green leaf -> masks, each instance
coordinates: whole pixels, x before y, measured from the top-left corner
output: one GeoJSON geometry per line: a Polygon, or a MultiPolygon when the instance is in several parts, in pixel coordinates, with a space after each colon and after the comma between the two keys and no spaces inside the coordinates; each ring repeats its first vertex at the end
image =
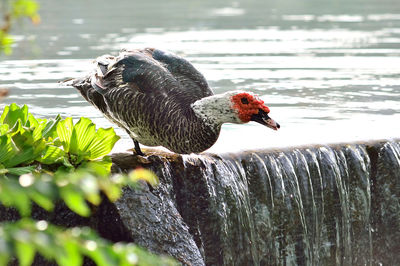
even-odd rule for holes
{"type": "Polygon", "coordinates": [[[42,138],[43,138],[43,137],[42,133],[46,125],[46,124],[42,122],[43,123],[38,124],[34,126],[33,125],[33,129],[32,136],[34,141],[36,141],[42,138]]]}
{"type": "Polygon", "coordinates": [[[7,124],[12,128],[16,124],[18,120],[20,120],[22,125],[25,125],[28,117],[28,108],[25,104],[21,109],[17,104],[13,103],[11,105],[7,106],[4,108],[2,116],[0,118],[0,122],[7,124]]]}
{"type": "Polygon", "coordinates": [[[111,171],[112,163],[111,157],[107,156],[106,156],[101,159],[103,160],[90,161],[86,161],[81,164],[77,169],[79,170],[86,171],[90,170],[91,171],[97,176],[107,176],[107,178],[111,171]]]}
{"type": "Polygon", "coordinates": [[[100,158],[110,153],[115,144],[120,138],[120,137],[116,135],[114,130],[115,129],[111,128],[106,129],[100,128],[96,133],[95,137],[87,148],[90,152],[90,159],[92,160],[100,158]]]}
{"type": "MultiPolygon", "coordinates": [[[[46,146],[45,142],[41,139],[33,142],[32,132],[26,131],[25,129],[21,129],[21,131],[14,135],[11,141],[11,146],[14,151],[14,155],[3,163],[7,167],[12,167],[18,165],[22,163],[29,163],[36,159],[44,150],[46,146]]],[[[7,149],[10,149],[9,145],[7,149]]]]}
{"type": "Polygon", "coordinates": [[[65,155],[66,155],[64,151],[56,146],[55,146],[50,145],[46,146],[44,153],[38,158],[36,160],[44,164],[53,164],[64,161],[65,155]]]}
{"type": "Polygon", "coordinates": [[[22,126],[20,120],[18,120],[11,132],[12,139],[15,145],[20,149],[26,146],[33,146],[34,140],[33,136],[33,132],[29,129],[22,126]]]}
{"type": "Polygon", "coordinates": [[[116,265],[114,266],[119,266],[117,258],[113,253],[111,247],[105,246],[106,247],[101,246],[99,247],[98,247],[94,250],[92,250],[88,248],[85,253],[97,264],[95,265],[104,266],[111,266],[116,265]]]}
{"type": "Polygon", "coordinates": [[[29,216],[31,212],[31,204],[30,200],[26,194],[22,191],[19,191],[19,193],[15,193],[13,196],[15,197],[15,206],[18,210],[21,216],[29,216]]]}
{"type": "Polygon", "coordinates": [[[35,250],[47,259],[56,261],[58,265],[69,266],[82,265],[84,255],[92,259],[98,265],[114,265],[118,266],[131,265],[179,265],[170,258],[154,255],[143,249],[131,244],[118,243],[114,244],[98,236],[95,231],[85,227],[68,229],[55,226],[43,221],[35,221],[30,218],[24,218],[18,221],[7,222],[0,224],[0,265],[7,265],[10,257],[17,257],[21,265],[29,265],[35,250]],[[30,245],[30,247],[24,245],[26,244],[30,245]],[[18,246],[22,242],[22,246],[18,246]]]}
{"type": "Polygon", "coordinates": [[[65,153],[66,152],[69,152],[70,148],[71,137],[73,129],[73,122],[71,117],[67,117],[65,120],[61,121],[57,124],[57,129],[56,129],[58,136],[60,139],[64,148],[65,153]]]}
{"type": "Polygon", "coordinates": [[[42,119],[37,119],[30,113],[28,113],[28,120],[26,126],[27,126],[31,128],[35,128],[39,126],[39,125],[41,123],[45,124],[46,123],[46,119],[42,119]],[[40,120],[41,121],[40,122],[39,124],[39,120],[40,120]]]}
{"type": "Polygon", "coordinates": [[[17,133],[21,134],[26,130],[24,129],[23,129],[21,120],[19,118],[14,125],[10,125],[9,124],[10,128],[8,133],[10,134],[10,136],[14,137],[17,133]]]}
{"type": "Polygon", "coordinates": [[[9,130],[9,125],[7,124],[0,124],[0,136],[7,134],[9,130]]]}
{"type": "MultiPolygon", "coordinates": [[[[8,135],[2,135],[4,136],[0,136],[0,163],[3,163],[10,160],[16,153],[16,149],[12,142],[11,141],[11,137],[8,135]]],[[[8,166],[7,164],[6,167],[8,166]]]]}
{"type": "Polygon", "coordinates": [[[29,266],[32,264],[35,254],[35,249],[33,245],[30,244],[32,243],[21,241],[17,241],[16,244],[16,252],[19,263],[19,265],[24,266],[29,266]]]}
{"type": "Polygon", "coordinates": [[[32,236],[32,240],[38,251],[46,258],[50,259],[55,257],[60,249],[60,246],[56,245],[55,236],[55,235],[50,232],[46,230],[42,230],[44,231],[36,231],[32,236]]]}
{"type": "Polygon", "coordinates": [[[19,212],[21,216],[29,216],[31,211],[31,203],[29,197],[24,189],[20,186],[16,180],[12,179],[8,180],[1,179],[1,187],[0,200],[4,206],[11,207],[15,207],[19,212]]]}
{"type": "Polygon", "coordinates": [[[102,191],[104,192],[108,199],[112,202],[114,202],[119,199],[122,193],[120,187],[114,185],[106,184],[106,186],[101,186],[102,191]]]}
{"type": "Polygon", "coordinates": [[[61,196],[64,201],[69,208],[76,213],[82,216],[87,217],[90,215],[90,209],[87,204],[82,193],[76,188],[71,185],[68,185],[64,187],[61,187],[61,196]]]}
{"type": "Polygon", "coordinates": [[[100,158],[108,154],[112,149],[115,143],[120,137],[116,135],[112,128],[106,129],[100,128],[96,133],[95,125],[87,118],[81,118],[75,126],[72,123],[72,119],[67,117],[64,121],[60,121],[57,126],[57,133],[65,152],[70,154],[70,160],[72,164],[77,165],[84,160],[92,160],[100,158]]]}
{"type": "Polygon", "coordinates": [[[59,122],[60,120],[61,122],[61,116],[59,115],[57,115],[55,119],[47,122],[45,127],[42,133],[42,136],[47,139],[48,138],[50,137],[54,139],[57,137],[57,126],[59,122]]]}
{"type": "Polygon", "coordinates": [[[89,174],[87,174],[82,177],[80,184],[80,187],[84,193],[87,200],[91,203],[95,205],[99,205],[101,201],[101,198],[99,192],[99,188],[97,180],[97,178],[89,174]]]}
{"type": "Polygon", "coordinates": [[[54,209],[54,205],[53,198],[34,190],[34,191],[31,192],[30,195],[33,201],[38,205],[47,211],[51,211],[54,209]]]}
{"type": "Polygon", "coordinates": [[[10,109],[10,106],[5,106],[3,110],[3,112],[1,116],[0,117],[0,123],[6,123],[4,122],[7,116],[10,109]]]}
{"type": "Polygon", "coordinates": [[[77,243],[71,239],[67,239],[64,243],[63,245],[65,250],[65,252],[60,254],[60,255],[55,258],[57,263],[62,266],[78,266],[83,265],[83,256],[81,255],[79,247],[77,243]]]}
{"type": "Polygon", "coordinates": [[[6,170],[3,165],[0,164],[0,176],[2,176],[8,173],[9,172],[7,168],[6,170]]]}
{"type": "Polygon", "coordinates": [[[73,165],[69,162],[68,158],[64,157],[63,161],[62,162],[65,167],[69,169],[74,169],[74,165],[73,165]]]}
{"type": "Polygon", "coordinates": [[[29,162],[35,159],[36,156],[33,147],[29,147],[21,151],[14,156],[9,160],[5,162],[5,165],[8,167],[12,167],[25,162],[29,162]]]}
{"type": "Polygon", "coordinates": [[[36,166],[25,166],[27,167],[23,167],[9,168],[7,169],[9,173],[15,175],[19,176],[25,174],[30,173],[35,170],[36,166]]]}
{"type": "Polygon", "coordinates": [[[91,121],[90,119],[82,117],[75,125],[74,128],[71,138],[71,144],[70,151],[78,155],[81,152],[87,153],[87,148],[92,141],[94,137],[96,132],[95,130],[95,126],[91,121]]]}

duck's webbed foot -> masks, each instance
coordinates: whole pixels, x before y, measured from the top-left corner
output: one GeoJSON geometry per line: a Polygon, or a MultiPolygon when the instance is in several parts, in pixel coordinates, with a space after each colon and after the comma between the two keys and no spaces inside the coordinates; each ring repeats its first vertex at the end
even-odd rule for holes
{"type": "Polygon", "coordinates": [[[139,143],[137,140],[133,140],[134,142],[134,148],[136,155],[144,156],[144,153],[141,151],[139,143]]]}

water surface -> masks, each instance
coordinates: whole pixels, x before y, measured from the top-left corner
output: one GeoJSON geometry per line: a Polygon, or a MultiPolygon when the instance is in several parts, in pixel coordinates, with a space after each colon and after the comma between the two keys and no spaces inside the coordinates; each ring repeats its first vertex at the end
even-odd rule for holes
{"type": "MultiPolygon", "coordinates": [[[[257,124],[240,125],[226,124],[216,145],[209,150],[215,152],[309,144],[398,137],[400,130],[400,86],[400,6],[396,0],[338,1],[281,1],[277,3],[266,3],[248,0],[219,3],[209,0],[197,3],[185,1],[119,1],[115,4],[105,1],[62,1],[41,0],[42,23],[36,27],[25,23],[14,32],[16,39],[13,55],[1,58],[0,71],[0,86],[12,89],[10,95],[1,105],[12,103],[28,104],[31,112],[42,117],[54,117],[57,113],[78,118],[82,116],[90,117],[101,127],[113,126],[95,108],[91,106],[72,88],[61,86],[57,82],[66,78],[82,76],[92,68],[91,63],[93,58],[106,53],[115,54],[122,48],[155,47],[177,53],[187,58],[203,73],[216,93],[237,89],[250,90],[259,94],[271,109],[271,116],[281,124],[282,128],[277,133],[257,124]]],[[[119,151],[132,147],[128,137],[121,129],[116,132],[124,138],[116,144],[119,151]]]]}

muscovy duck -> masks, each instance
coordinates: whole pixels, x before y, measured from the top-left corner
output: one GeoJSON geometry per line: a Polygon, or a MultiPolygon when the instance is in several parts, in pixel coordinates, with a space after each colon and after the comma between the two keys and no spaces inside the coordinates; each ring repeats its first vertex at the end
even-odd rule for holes
{"type": "Polygon", "coordinates": [[[281,126],[268,116],[269,109],[264,102],[251,92],[235,91],[214,95],[202,74],[194,68],[192,64],[183,58],[172,53],[152,48],[134,50],[122,50],[118,56],[104,55],[95,60],[95,70],[85,77],[70,80],[69,84],[77,88],[85,99],[100,110],[108,119],[127,131],[134,142],[135,150],[138,155],[143,155],[139,143],[149,146],[163,146],[172,151],[179,154],[199,153],[211,147],[217,140],[223,123],[236,123],[240,124],[254,121],[276,130],[281,126]]]}

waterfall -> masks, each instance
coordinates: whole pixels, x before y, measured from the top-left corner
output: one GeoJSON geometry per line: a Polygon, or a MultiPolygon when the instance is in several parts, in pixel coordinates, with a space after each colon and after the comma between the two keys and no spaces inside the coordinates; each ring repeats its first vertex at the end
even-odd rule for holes
{"type": "Polygon", "coordinates": [[[206,265],[373,265],[377,264],[390,265],[400,264],[400,163],[400,146],[398,142],[375,142],[375,143],[332,145],[287,149],[279,151],[259,151],[219,155],[210,154],[171,156],[152,155],[147,158],[147,162],[139,165],[153,169],[162,181],[160,187],[148,192],[158,195],[163,194],[159,204],[164,204],[169,197],[169,205],[174,206],[191,238],[206,265]]]}

